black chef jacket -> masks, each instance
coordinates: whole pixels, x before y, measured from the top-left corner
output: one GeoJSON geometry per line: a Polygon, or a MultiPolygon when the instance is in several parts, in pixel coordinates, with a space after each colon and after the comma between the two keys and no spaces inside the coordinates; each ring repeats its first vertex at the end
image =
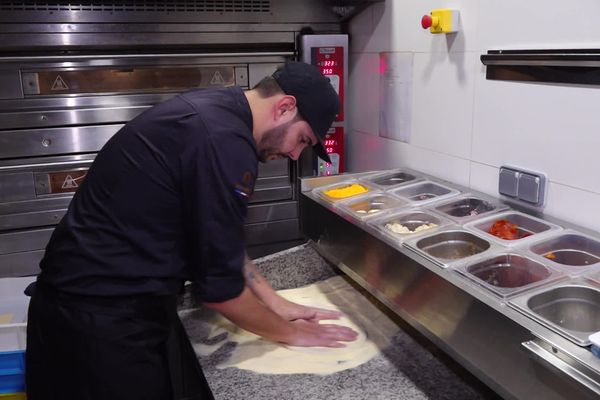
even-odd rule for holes
{"type": "Polygon", "coordinates": [[[150,109],[129,122],[110,139],[98,154],[83,183],[76,193],[65,216],[54,231],[41,264],[40,281],[65,293],[99,296],[134,295],[172,295],[178,292],[184,280],[192,280],[198,285],[201,299],[208,302],[220,302],[236,297],[245,288],[242,270],[244,258],[243,223],[247,210],[248,196],[252,193],[257,172],[257,150],[252,134],[252,115],[247,99],[239,87],[189,91],[150,109]]]}

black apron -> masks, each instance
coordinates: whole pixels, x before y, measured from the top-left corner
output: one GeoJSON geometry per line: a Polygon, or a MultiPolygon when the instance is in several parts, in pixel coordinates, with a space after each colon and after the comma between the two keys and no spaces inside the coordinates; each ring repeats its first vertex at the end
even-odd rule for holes
{"type": "Polygon", "coordinates": [[[108,298],[67,294],[58,291],[38,281],[28,292],[32,293],[28,315],[26,365],[27,400],[126,400],[205,400],[213,400],[213,396],[207,383],[187,335],[177,315],[175,297],[135,296],[108,298]]]}

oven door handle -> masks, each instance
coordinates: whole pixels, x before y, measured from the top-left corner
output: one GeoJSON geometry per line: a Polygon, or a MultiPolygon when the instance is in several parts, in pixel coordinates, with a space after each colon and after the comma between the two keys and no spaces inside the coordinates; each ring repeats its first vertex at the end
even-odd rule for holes
{"type": "Polygon", "coordinates": [[[81,55],[61,56],[14,56],[0,57],[0,61],[4,62],[25,61],[45,61],[43,62],[56,61],[87,60],[93,60],[107,58],[132,59],[144,59],[167,58],[200,57],[204,58],[227,57],[290,57],[295,55],[295,51],[274,51],[272,52],[254,52],[210,53],[174,53],[130,54],[123,54],[116,56],[81,55]]]}
{"type": "Polygon", "coordinates": [[[42,163],[14,165],[0,166],[0,171],[7,170],[13,171],[13,170],[17,171],[23,169],[28,169],[42,167],[64,167],[66,168],[75,166],[76,167],[80,166],[87,167],[91,165],[94,160],[92,159],[86,159],[82,160],[61,161],[42,163]]]}
{"type": "Polygon", "coordinates": [[[553,369],[562,373],[593,392],[600,397],[600,382],[597,376],[595,379],[591,377],[586,373],[575,366],[570,364],[549,351],[538,343],[537,340],[531,340],[520,343],[523,349],[524,349],[530,358],[545,366],[549,366],[553,369]]]}

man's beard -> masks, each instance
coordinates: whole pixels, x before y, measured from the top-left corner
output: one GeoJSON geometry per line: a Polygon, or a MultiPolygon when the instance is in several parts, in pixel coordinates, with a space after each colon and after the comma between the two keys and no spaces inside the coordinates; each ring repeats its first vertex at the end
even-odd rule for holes
{"type": "Polygon", "coordinates": [[[260,162],[264,163],[268,161],[270,156],[280,156],[280,159],[288,155],[280,153],[282,145],[288,133],[286,132],[290,125],[295,122],[295,119],[280,126],[265,131],[260,141],[257,145],[258,151],[258,157],[260,162]]]}

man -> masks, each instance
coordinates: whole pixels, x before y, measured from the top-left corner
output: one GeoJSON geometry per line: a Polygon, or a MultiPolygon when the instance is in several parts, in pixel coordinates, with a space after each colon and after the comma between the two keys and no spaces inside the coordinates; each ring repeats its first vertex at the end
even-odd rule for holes
{"type": "Polygon", "coordinates": [[[302,63],[289,63],[246,93],[237,87],[189,91],[157,106],[134,119],[113,136],[101,150],[47,247],[29,309],[27,356],[27,392],[29,400],[48,399],[213,399],[176,311],[176,296],[187,279],[195,284],[203,302],[243,328],[272,340],[292,345],[340,347],[357,337],[352,329],[332,324],[318,324],[319,320],[337,318],[339,314],[290,303],[276,294],[244,253],[243,224],[257,172],[257,163],[285,157],[297,159],[304,148],[312,145],[320,156],[327,159],[322,140],[339,109],[339,98],[327,80],[315,67],[302,63]]]}

